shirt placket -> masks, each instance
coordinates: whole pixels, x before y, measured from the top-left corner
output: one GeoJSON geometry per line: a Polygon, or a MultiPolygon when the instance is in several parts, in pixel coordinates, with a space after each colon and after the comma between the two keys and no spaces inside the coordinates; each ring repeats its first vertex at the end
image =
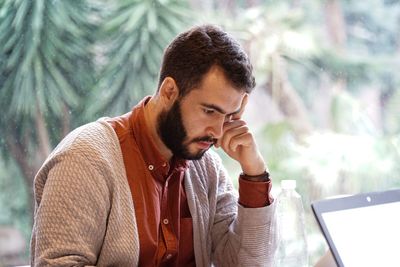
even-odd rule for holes
{"type": "Polygon", "coordinates": [[[168,207],[168,188],[169,182],[173,174],[170,174],[167,178],[163,187],[161,206],[161,228],[162,232],[165,242],[165,246],[166,250],[164,258],[166,260],[173,258],[177,253],[178,249],[178,245],[176,235],[174,232],[173,227],[170,211],[168,207]]]}

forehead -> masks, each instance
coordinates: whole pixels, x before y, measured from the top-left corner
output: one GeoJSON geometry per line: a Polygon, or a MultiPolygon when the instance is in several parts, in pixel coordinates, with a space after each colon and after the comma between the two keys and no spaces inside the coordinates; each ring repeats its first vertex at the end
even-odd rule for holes
{"type": "Polygon", "coordinates": [[[240,107],[243,98],[245,94],[245,90],[239,90],[233,86],[229,80],[225,76],[225,75],[220,67],[214,66],[207,72],[203,78],[201,83],[195,88],[188,93],[185,98],[190,102],[194,104],[197,103],[203,103],[216,105],[222,108],[229,113],[232,112],[237,111],[240,107]]]}

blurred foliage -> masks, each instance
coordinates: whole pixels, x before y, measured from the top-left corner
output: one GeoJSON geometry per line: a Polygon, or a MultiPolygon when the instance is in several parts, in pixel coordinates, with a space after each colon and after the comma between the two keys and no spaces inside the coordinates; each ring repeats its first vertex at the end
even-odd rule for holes
{"type": "Polygon", "coordinates": [[[88,7],[84,1],[51,1],[39,0],[35,1],[13,0],[2,0],[0,8],[0,44],[0,71],[0,97],[2,106],[8,108],[0,118],[3,124],[12,119],[22,123],[26,122],[33,118],[37,112],[62,118],[64,114],[63,106],[72,107],[78,107],[82,96],[87,89],[87,85],[91,83],[91,52],[90,47],[92,40],[90,34],[93,30],[94,26],[89,23],[88,16],[88,7]]]}
{"type": "Polygon", "coordinates": [[[42,0],[32,1],[18,0],[14,1],[2,0],[0,6],[0,104],[3,110],[0,120],[1,133],[0,138],[0,150],[5,160],[13,160],[21,170],[24,183],[30,193],[34,173],[38,168],[53,145],[57,143],[63,135],[73,125],[83,121],[77,116],[85,106],[86,94],[89,87],[93,82],[93,70],[91,46],[93,39],[91,35],[95,26],[91,22],[89,18],[90,8],[85,1],[48,1],[42,0]],[[78,117],[72,122],[71,116],[78,117]]]}
{"type": "MultiPolygon", "coordinates": [[[[0,228],[10,229],[10,227],[15,228],[18,234],[15,238],[15,242],[19,243],[23,242],[23,247],[25,247],[25,251],[22,251],[16,255],[12,255],[16,262],[9,262],[3,257],[5,253],[0,253],[0,266],[11,266],[8,264],[25,264],[29,255],[29,242],[31,235],[32,220],[29,208],[30,195],[26,186],[20,186],[24,184],[23,177],[15,163],[10,159],[5,159],[0,156],[0,228]]],[[[8,244],[12,247],[15,244],[8,244]]]]}
{"type": "Polygon", "coordinates": [[[99,30],[100,47],[106,47],[105,60],[99,79],[91,95],[96,105],[88,106],[87,114],[107,112],[107,116],[121,114],[127,111],[145,95],[152,94],[157,85],[157,77],[161,61],[162,54],[164,49],[173,37],[187,25],[191,14],[185,2],[177,0],[125,0],[116,5],[109,4],[102,9],[102,23],[99,30]]]}
{"type": "Polygon", "coordinates": [[[127,111],[143,96],[154,92],[163,49],[172,38],[185,27],[191,13],[186,2],[170,0],[148,1],[123,0],[119,1],[75,0],[68,1],[56,0],[49,1],[45,0],[0,0],[0,104],[4,109],[0,118],[0,147],[3,157],[0,163],[12,167],[2,169],[0,180],[0,225],[12,225],[29,235],[33,204],[32,189],[34,175],[51,149],[64,135],[77,126],[97,116],[110,115],[127,111]],[[22,197],[10,198],[11,193],[22,197]]]}
{"type": "MultiPolygon", "coordinates": [[[[255,67],[257,82],[261,88],[268,87],[275,74],[285,69],[293,89],[300,95],[309,117],[315,128],[313,132],[306,136],[297,137],[289,118],[274,119],[272,123],[267,121],[265,127],[256,136],[273,178],[273,193],[279,192],[279,184],[282,179],[294,179],[298,181],[298,190],[304,198],[310,241],[310,257],[312,263],[325,252],[326,246],[313,217],[310,208],[311,202],[328,196],[400,188],[399,146],[400,128],[400,78],[397,74],[400,62],[400,1],[373,0],[368,2],[352,1],[330,1],[338,4],[341,12],[336,13],[329,9],[326,1],[264,1],[263,4],[237,10],[233,12],[241,15],[233,20],[229,17],[218,17],[218,23],[225,25],[241,38],[247,47],[255,67]],[[335,31],[346,34],[343,47],[331,42],[331,35],[326,24],[327,17],[339,14],[345,22],[344,29],[337,23],[335,31]]],[[[266,104],[263,111],[259,116],[260,124],[273,108],[266,104]]]]}
{"type": "Polygon", "coordinates": [[[27,188],[20,185],[23,184],[21,173],[18,170],[17,166],[10,160],[0,159],[0,188],[7,190],[1,190],[0,199],[0,225],[12,225],[24,233],[26,240],[30,240],[30,230],[31,220],[28,209],[28,200],[27,188]]]}

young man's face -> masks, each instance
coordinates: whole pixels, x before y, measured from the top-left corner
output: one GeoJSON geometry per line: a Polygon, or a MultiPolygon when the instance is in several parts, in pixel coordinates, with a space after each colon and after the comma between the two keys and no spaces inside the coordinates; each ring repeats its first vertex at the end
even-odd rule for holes
{"type": "Polygon", "coordinates": [[[158,129],[162,140],[175,156],[189,160],[200,159],[205,152],[220,138],[223,136],[223,126],[225,122],[230,121],[232,115],[239,112],[245,92],[236,90],[225,77],[221,69],[213,66],[203,79],[202,83],[196,88],[189,92],[186,96],[181,99],[176,100],[170,110],[160,114],[158,129]]]}

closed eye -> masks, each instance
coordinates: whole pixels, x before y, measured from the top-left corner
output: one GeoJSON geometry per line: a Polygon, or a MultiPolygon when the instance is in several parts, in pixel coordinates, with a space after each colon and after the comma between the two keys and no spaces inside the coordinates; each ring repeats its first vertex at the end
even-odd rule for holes
{"type": "Polygon", "coordinates": [[[213,109],[204,108],[203,111],[204,113],[210,115],[214,113],[216,111],[213,109]]]}

